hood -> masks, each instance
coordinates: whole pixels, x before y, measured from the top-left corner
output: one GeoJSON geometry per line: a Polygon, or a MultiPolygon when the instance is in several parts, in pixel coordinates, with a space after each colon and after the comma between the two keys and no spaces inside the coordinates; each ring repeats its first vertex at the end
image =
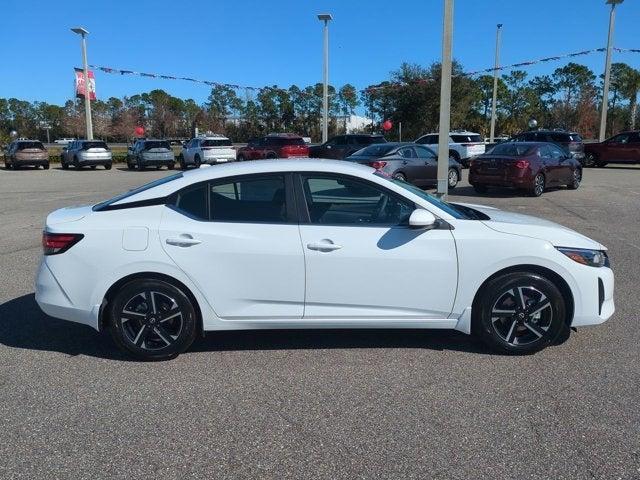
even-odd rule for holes
{"type": "Polygon", "coordinates": [[[90,213],[92,210],[92,206],[75,206],[59,209],[49,214],[46,220],[46,226],[55,226],[60,224],[72,222],[80,220],[90,213]]]}
{"type": "Polygon", "coordinates": [[[557,247],[567,247],[602,250],[607,250],[603,245],[575,231],[556,223],[540,218],[528,215],[504,211],[493,207],[471,204],[460,204],[480,211],[491,218],[487,220],[481,220],[488,228],[504,233],[523,236],[545,240],[557,247]]]}

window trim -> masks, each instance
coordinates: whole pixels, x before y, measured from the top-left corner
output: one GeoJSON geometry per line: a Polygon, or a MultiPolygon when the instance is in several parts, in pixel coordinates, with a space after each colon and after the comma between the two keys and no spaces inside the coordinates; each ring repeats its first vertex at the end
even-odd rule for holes
{"type": "Polygon", "coordinates": [[[408,218],[406,224],[390,224],[386,223],[366,224],[357,224],[315,223],[311,223],[308,207],[306,202],[304,186],[304,181],[306,177],[337,179],[340,178],[345,178],[362,183],[369,184],[374,188],[381,190],[391,197],[399,200],[413,207],[413,209],[421,208],[416,203],[400,194],[384,186],[354,175],[326,172],[304,171],[302,172],[293,172],[294,183],[296,199],[296,206],[299,213],[299,221],[300,225],[313,225],[329,227],[362,228],[398,228],[407,229],[409,228],[408,218]]]}
{"type": "Polygon", "coordinates": [[[166,204],[167,207],[193,220],[205,223],[220,224],[231,224],[284,225],[299,224],[293,184],[290,172],[266,172],[262,173],[247,174],[211,179],[199,182],[186,186],[170,195],[166,204]],[[270,177],[282,177],[284,181],[285,191],[285,198],[286,220],[279,222],[270,221],[214,220],[211,217],[210,200],[211,186],[233,183],[254,179],[268,178],[270,177]],[[186,211],[178,207],[176,203],[181,193],[192,189],[201,188],[199,187],[205,184],[207,219],[198,218],[186,211]]]}

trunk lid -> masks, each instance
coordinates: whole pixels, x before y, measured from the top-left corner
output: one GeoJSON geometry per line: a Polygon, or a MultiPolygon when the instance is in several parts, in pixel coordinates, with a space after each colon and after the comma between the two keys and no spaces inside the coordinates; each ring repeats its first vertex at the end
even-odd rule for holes
{"type": "Polygon", "coordinates": [[[86,206],[75,206],[59,209],[54,211],[47,216],[46,223],[46,227],[55,226],[80,220],[92,212],[92,206],[88,205],[86,206]]]}

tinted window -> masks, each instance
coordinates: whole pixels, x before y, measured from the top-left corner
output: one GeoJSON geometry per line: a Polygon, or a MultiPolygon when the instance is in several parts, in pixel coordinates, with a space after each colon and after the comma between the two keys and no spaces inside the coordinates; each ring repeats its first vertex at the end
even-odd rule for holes
{"type": "Polygon", "coordinates": [[[305,145],[304,140],[300,137],[267,137],[266,145],[278,146],[295,145],[305,145]]]}
{"type": "Polygon", "coordinates": [[[208,139],[202,141],[201,144],[202,147],[229,146],[233,146],[231,140],[227,139],[208,139]]]}
{"type": "Polygon", "coordinates": [[[502,143],[497,145],[489,152],[493,155],[520,156],[525,156],[532,149],[532,145],[526,145],[515,143],[502,143]]]}
{"type": "Polygon", "coordinates": [[[414,148],[419,158],[435,158],[436,156],[435,152],[426,147],[418,146],[414,147],[414,148]]]}
{"type": "Polygon", "coordinates": [[[480,135],[469,135],[453,134],[455,135],[451,135],[453,142],[458,143],[462,143],[481,142],[482,140],[480,135]]]}
{"type": "Polygon", "coordinates": [[[44,150],[44,147],[42,143],[38,141],[33,141],[29,142],[19,142],[17,145],[17,150],[30,149],[35,149],[44,150]]]}
{"type": "Polygon", "coordinates": [[[188,189],[179,193],[176,203],[176,207],[190,215],[198,219],[204,220],[208,219],[207,204],[206,193],[207,195],[207,184],[204,183],[194,188],[188,189]]]}
{"type": "Polygon", "coordinates": [[[146,141],[148,142],[144,142],[144,149],[147,150],[158,148],[170,149],[170,145],[168,141],[146,141]]]}
{"type": "Polygon", "coordinates": [[[404,158],[415,158],[416,156],[414,151],[413,148],[409,147],[403,147],[398,150],[398,155],[404,158]]]}
{"type": "Polygon", "coordinates": [[[394,145],[378,144],[377,145],[373,145],[364,148],[358,151],[353,154],[355,156],[378,157],[383,156],[393,149],[394,145]]]}
{"type": "Polygon", "coordinates": [[[82,150],[86,150],[94,148],[99,148],[106,149],[108,148],[105,142],[99,141],[88,141],[82,143],[82,150]]]}
{"type": "Polygon", "coordinates": [[[305,195],[310,217],[311,223],[318,224],[347,225],[354,226],[377,225],[395,225],[406,224],[411,213],[414,209],[414,205],[391,194],[371,183],[357,180],[346,177],[335,177],[309,176],[304,179],[305,195]]]}
{"type": "Polygon", "coordinates": [[[98,204],[93,207],[93,210],[98,211],[105,207],[139,193],[155,187],[172,181],[183,177],[183,173],[178,173],[151,182],[129,191],[121,194],[111,199],[104,202],[98,204]]]}
{"type": "Polygon", "coordinates": [[[548,147],[550,151],[552,158],[556,159],[560,159],[566,156],[566,152],[565,152],[556,146],[554,145],[549,145],[548,147]]]}
{"type": "Polygon", "coordinates": [[[287,220],[286,214],[285,183],[283,176],[270,176],[266,177],[255,177],[229,182],[214,184],[210,185],[210,217],[212,221],[231,222],[257,222],[282,223],[287,220]]]}
{"type": "Polygon", "coordinates": [[[570,138],[568,134],[564,133],[558,133],[554,132],[547,135],[549,136],[549,137],[552,142],[557,142],[561,143],[570,141],[570,138]]]}
{"type": "Polygon", "coordinates": [[[626,133],[622,134],[620,134],[616,136],[611,139],[611,142],[616,143],[628,143],[630,138],[630,135],[626,133]]]}
{"type": "Polygon", "coordinates": [[[640,143],[640,133],[636,132],[637,133],[632,134],[630,139],[630,143],[640,143]]]}

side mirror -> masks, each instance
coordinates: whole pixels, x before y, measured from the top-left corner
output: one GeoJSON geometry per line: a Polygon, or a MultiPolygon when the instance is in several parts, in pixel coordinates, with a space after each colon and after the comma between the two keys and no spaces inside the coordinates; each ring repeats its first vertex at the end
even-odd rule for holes
{"type": "Polygon", "coordinates": [[[415,209],[411,214],[409,220],[409,224],[410,228],[419,229],[424,229],[431,228],[435,225],[437,220],[435,216],[430,212],[426,210],[422,209],[415,209]]]}

